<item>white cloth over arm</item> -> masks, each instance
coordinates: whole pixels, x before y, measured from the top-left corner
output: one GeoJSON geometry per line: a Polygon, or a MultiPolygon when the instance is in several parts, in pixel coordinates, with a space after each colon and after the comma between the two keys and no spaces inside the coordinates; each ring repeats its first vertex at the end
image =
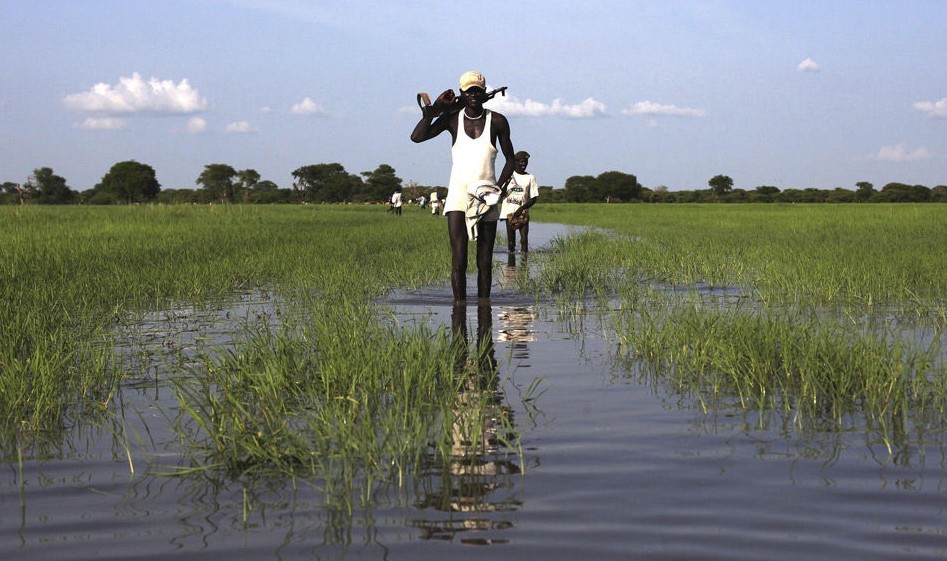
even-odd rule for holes
{"type": "Polygon", "coordinates": [[[496,209],[500,200],[501,190],[495,183],[487,181],[479,181],[470,184],[467,189],[466,227],[469,241],[477,240],[477,225],[481,219],[490,216],[496,221],[496,209]]]}

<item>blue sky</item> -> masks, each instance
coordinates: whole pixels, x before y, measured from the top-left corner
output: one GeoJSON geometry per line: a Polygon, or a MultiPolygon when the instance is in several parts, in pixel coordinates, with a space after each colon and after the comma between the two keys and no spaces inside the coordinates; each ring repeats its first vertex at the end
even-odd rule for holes
{"type": "Polygon", "coordinates": [[[51,167],[76,190],[91,189],[116,162],[133,159],[153,166],[163,188],[191,188],[206,163],[226,163],[237,169],[253,168],[282,187],[291,186],[293,170],[306,164],[340,162],[351,173],[367,172],[386,162],[403,180],[445,186],[451,165],[448,134],[416,146],[408,137],[419,116],[415,94],[455,88],[460,74],[473,68],[484,73],[489,87],[508,86],[509,95],[493,105],[510,119],[514,147],[532,153],[530,168],[542,185],[562,186],[568,177],[614,170],[635,174],[647,188],[703,189],[714,174],[730,175],[738,188],[855,188],[855,182],[947,184],[947,3],[940,0],[646,1],[619,0],[442,2],[255,0],[3,0],[0,4],[0,181],[23,182],[35,167],[51,167]]]}

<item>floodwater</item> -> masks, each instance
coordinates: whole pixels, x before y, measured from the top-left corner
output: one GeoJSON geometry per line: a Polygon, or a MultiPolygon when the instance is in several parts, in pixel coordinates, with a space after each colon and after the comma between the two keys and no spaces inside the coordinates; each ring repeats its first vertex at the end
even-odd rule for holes
{"type": "MultiPolygon", "coordinates": [[[[127,432],[135,436],[127,446],[111,432],[76,426],[78,445],[45,459],[3,466],[0,487],[0,559],[391,559],[541,559],[547,561],[580,559],[879,560],[947,558],[947,457],[942,433],[927,434],[889,452],[887,444],[863,429],[797,432],[792,423],[771,423],[750,413],[707,410],[653,378],[616,361],[606,327],[608,314],[561,317],[553,302],[538,302],[515,292],[510,282],[530,265],[498,248],[499,272],[491,305],[452,308],[448,288],[391,295],[387,303],[403,321],[423,321],[488,336],[500,375],[494,406],[511,409],[522,438],[522,454],[509,454],[498,444],[485,450],[476,463],[418,474],[408,487],[411,498],[375,497],[370,508],[357,507],[350,517],[325,506],[318,491],[286,481],[258,491],[247,514],[242,488],[232,483],[154,475],[174,465],[179,452],[161,410],[174,407],[171,392],[146,370],[122,392],[127,432]]],[[[147,317],[134,334],[143,366],[162,348],[176,348],[187,361],[187,349],[207,341],[226,346],[236,316],[278,321],[275,303],[250,293],[225,307],[176,310],[147,317]]],[[[532,246],[539,248],[564,230],[554,225],[532,224],[532,246]]]]}

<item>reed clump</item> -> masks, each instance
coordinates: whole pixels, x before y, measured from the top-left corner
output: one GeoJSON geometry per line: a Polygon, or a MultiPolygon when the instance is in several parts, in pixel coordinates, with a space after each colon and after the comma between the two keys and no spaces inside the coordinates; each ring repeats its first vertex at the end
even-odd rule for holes
{"type": "Polygon", "coordinates": [[[611,231],[609,236],[592,231],[557,241],[538,275],[533,275],[533,290],[563,295],[597,295],[603,310],[615,309],[613,335],[619,344],[616,355],[629,371],[644,371],[672,394],[690,396],[706,411],[734,408],[791,418],[796,427],[838,429],[853,416],[863,416],[863,425],[885,431],[892,426],[943,426],[947,383],[942,342],[947,294],[947,244],[947,222],[939,205],[550,205],[536,208],[536,219],[587,225],[611,231]]]}
{"type": "Polygon", "coordinates": [[[24,448],[62,441],[77,418],[110,406],[109,397],[122,379],[135,373],[124,372],[109,342],[113,329],[137,313],[172,308],[172,302],[192,302],[227,297],[236,288],[259,287],[284,293],[326,291],[345,285],[361,294],[378,295],[394,286],[418,286],[443,280],[448,271],[445,254],[432,243],[442,223],[407,214],[400,221],[385,215],[381,207],[254,207],[218,206],[58,207],[2,207],[0,215],[0,292],[5,300],[0,307],[0,454],[9,459],[20,442],[24,448]]]}
{"type": "Polygon", "coordinates": [[[648,372],[659,372],[661,381],[676,392],[693,395],[705,410],[727,408],[729,403],[765,414],[772,412],[792,417],[801,429],[824,426],[821,420],[831,420],[839,427],[852,415],[863,414],[871,421],[903,415],[919,420],[937,419],[947,408],[947,371],[937,365],[937,349],[929,347],[919,348],[909,345],[891,331],[847,330],[841,324],[795,311],[755,311],[680,304],[657,307],[637,307],[622,312],[615,318],[621,357],[631,362],[642,360],[649,364],[648,372]]]}
{"type": "Polygon", "coordinates": [[[174,386],[182,414],[175,424],[189,451],[189,463],[178,473],[225,472],[229,478],[251,478],[263,475],[281,474],[320,484],[329,504],[347,504],[353,493],[364,503],[381,490],[405,488],[406,480],[416,478],[425,464],[450,462],[455,456],[459,440],[475,450],[490,412],[492,385],[497,369],[478,370],[465,341],[443,328],[433,331],[423,325],[409,330],[379,317],[378,310],[359,297],[336,295],[333,299],[312,298],[277,330],[264,325],[248,330],[246,339],[232,352],[175,378],[174,386]]]}
{"type": "Polygon", "coordinates": [[[611,235],[603,238],[591,233],[581,236],[594,242],[570,242],[559,247],[561,255],[549,264],[542,290],[563,290],[610,281],[607,288],[614,293],[643,279],[675,286],[694,285],[745,287],[763,301],[785,304],[802,301],[815,305],[906,305],[914,308],[941,309],[947,297],[947,283],[943,282],[947,260],[947,225],[941,205],[869,205],[849,204],[827,205],[600,205],[536,205],[536,219],[591,226],[609,231],[611,235]],[[576,281],[557,287],[556,278],[568,279],[577,275],[576,281]],[[575,261],[585,261],[584,269],[575,267],[575,261]],[[612,274],[619,267],[625,274],[612,274]]]}

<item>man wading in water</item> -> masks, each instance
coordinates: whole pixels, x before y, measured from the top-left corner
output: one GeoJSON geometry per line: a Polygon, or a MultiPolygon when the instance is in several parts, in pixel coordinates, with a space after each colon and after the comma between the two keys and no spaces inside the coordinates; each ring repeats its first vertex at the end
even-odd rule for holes
{"type": "MultiPolygon", "coordinates": [[[[503,115],[483,108],[486,98],[485,78],[478,72],[470,71],[460,77],[461,110],[438,115],[438,107],[450,107],[454,101],[453,90],[448,90],[441,94],[435,104],[422,108],[422,116],[411,135],[412,142],[419,143],[434,138],[446,130],[450,132],[452,139],[452,167],[447,197],[444,204],[452,253],[451,284],[455,303],[466,301],[466,282],[468,227],[468,187],[486,182],[504,187],[511,177],[514,167],[514,153],[508,121],[503,115]],[[494,170],[498,145],[506,160],[498,181],[494,170]]],[[[489,299],[492,282],[492,264],[499,209],[495,206],[482,215],[476,223],[477,261],[477,294],[480,299],[489,299]]]]}
{"type": "Polygon", "coordinates": [[[516,230],[520,230],[521,236],[521,247],[524,254],[529,251],[528,245],[529,217],[528,209],[534,205],[539,195],[538,186],[535,176],[526,173],[530,155],[524,151],[520,151],[515,154],[515,167],[511,182],[507,189],[507,193],[500,210],[501,220],[505,220],[509,254],[515,251],[516,230]]]}

